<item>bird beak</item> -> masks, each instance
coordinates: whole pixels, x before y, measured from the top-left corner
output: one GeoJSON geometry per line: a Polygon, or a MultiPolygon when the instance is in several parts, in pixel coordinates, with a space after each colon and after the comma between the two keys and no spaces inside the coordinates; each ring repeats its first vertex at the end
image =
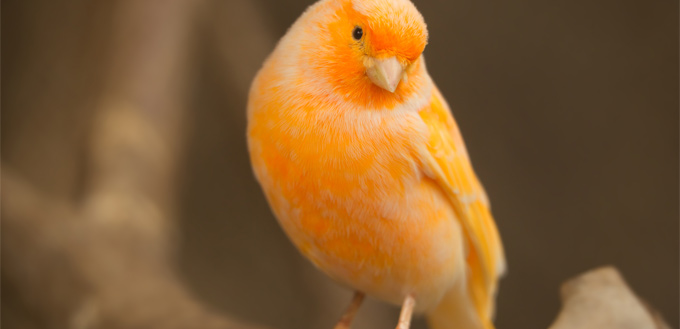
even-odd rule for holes
{"type": "Polygon", "coordinates": [[[395,56],[383,59],[372,58],[371,65],[367,66],[366,74],[373,83],[382,88],[393,93],[394,93],[404,73],[404,68],[395,56]]]}

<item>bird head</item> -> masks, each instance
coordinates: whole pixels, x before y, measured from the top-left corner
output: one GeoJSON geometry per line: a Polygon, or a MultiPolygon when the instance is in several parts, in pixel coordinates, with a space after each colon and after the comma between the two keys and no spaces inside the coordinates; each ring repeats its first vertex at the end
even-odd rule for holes
{"type": "Polygon", "coordinates": [[[427,43],[428,33],[422,16],[409,0],[327,0],[328,7],[309,8],[309,14],[313,19],[309,21],[306,30],[309,36],[306,43],[302,43],[302,51],[306,53],[304,65],[309,65],[313,73],[328,83],[334,92],[350,100],[374,103],[396,98],[403,99],[414,92],[424,70],[421,55],[427,43]]]}
{"type": "Polygon", "coordinates": [[[412,3],[407,0],[378,0],[368,1],[354,0],[347,11],[350,24],[355,26],[351,29],[352,47],[355,51],[355,61],[360,60],[364,67],[368,78],[376,85],[390,92],[394,93],[402,79],[408,79],[408,73],[413,67],[414,62],[419,58],[427,43],[427,30],[423,18],[412,3]]]}

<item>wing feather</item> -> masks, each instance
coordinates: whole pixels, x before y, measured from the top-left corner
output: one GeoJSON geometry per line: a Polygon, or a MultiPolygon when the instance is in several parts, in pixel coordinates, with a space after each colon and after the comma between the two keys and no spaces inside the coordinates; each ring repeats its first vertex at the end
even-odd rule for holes
{"type": "Polygon", "coordinates": [[[465,233],[470,249],[467,261],[470,272],[469,286],[474,302],[484,317],[491,317],[493,313],[493,302],[498,278],[505,272],[505,262],[502,244],[493,218],[490,212],[488,198],[471,165],[469,157],[458,128],[445,101],[439,91],[435,89],[432,102],[428,108],[421,110],[420,115],[428,127],[430,135],[427,146],[422,151],[420,156],[426,174],[436,181],[448,197],[465,233]]]}

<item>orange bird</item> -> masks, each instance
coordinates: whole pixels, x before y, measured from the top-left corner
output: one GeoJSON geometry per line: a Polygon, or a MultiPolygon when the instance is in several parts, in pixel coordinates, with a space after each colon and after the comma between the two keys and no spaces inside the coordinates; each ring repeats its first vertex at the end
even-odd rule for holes
{"type": "Polygon", "coordinates": [[[422,16],[409,0],[321,0],[307,9],[280,41],[253,81],[248,101],[248,144],[254,172],[278,221],[295,246],[321,270],[336,281],[355,290],[355,297],[336,328],[348,328],[365,294],[402,306],[397,328],[408,329],[413,313],[425,313],[433,329],[493,328],[494,299],[498,280],[505,268],[503,249],[484,189],[475,175],[458,128],[444,99],[428,74],[422,53],[427,43],[428,33],[422,16]]]}

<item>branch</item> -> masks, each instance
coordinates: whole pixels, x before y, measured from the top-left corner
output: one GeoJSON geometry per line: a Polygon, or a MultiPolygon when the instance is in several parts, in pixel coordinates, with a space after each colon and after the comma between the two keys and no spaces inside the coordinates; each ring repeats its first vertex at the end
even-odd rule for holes
{"type": "Polygon", "coordinates": [[[181,121],[185,109],[184,96],[189,36],[194,25],[194,7],[200,2],[188,0],[123,0],[116,3],[111,71],[108,76],[107,87],[94,116],[89,147],[86,151],[86,190],[82,201],[73,203],[42,194],[11,169],[3,164],[2,195],[3,238],[2,242],[3,280],[8,282],[25,308],[44,328],[256,328],[213,313],[194,299],[175,274],[171,259],[171,235],[175,176],[182,140],[181,121]]]}
{"type": "Polygon", "coordinates": [[[549,329],[613,329],[617,328],[660,329],[670,328],[664,321],[658,313],[646,307],[635,295],[615,268],[611,267],[602,267],[588,272],[570,280],[562,285],[561,291],[563,307],[555,322],[549,329]]]}

